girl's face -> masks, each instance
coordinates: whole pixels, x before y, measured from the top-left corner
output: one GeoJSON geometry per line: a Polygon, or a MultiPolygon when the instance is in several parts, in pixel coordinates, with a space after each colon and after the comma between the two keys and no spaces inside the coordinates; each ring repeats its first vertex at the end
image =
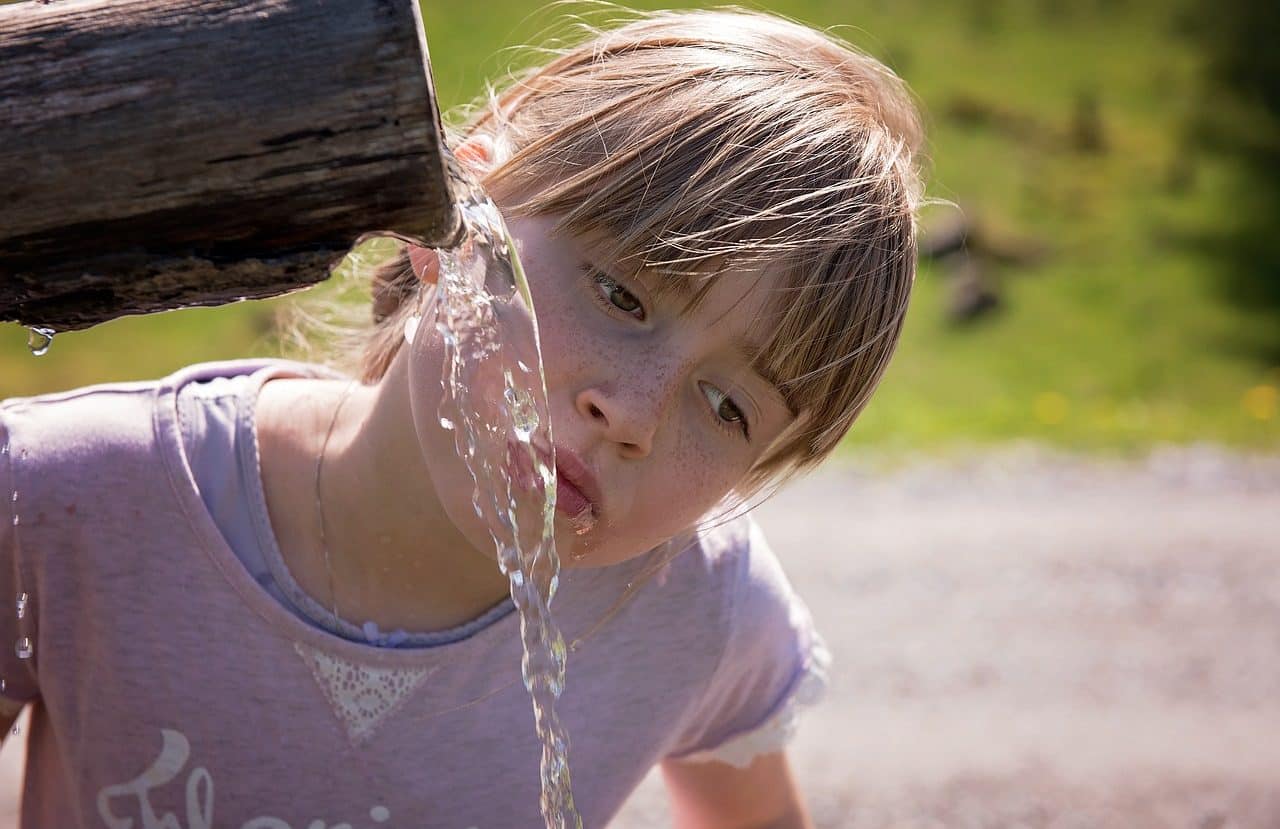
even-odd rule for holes
{"type": "MultiPolygon", "coordinates": [[[[624,278],[612,263],[599,260],[584,241],[553,233],[554,217],[517,217],[508,223],[528,279],[538,318],[559,478],[556,538],[562,561],[569,566],[599,566],[621,562],[650,550],[694,525],[732,490],[793,417],[775,385],[751,370],[751,358],[769,321],[772,278],[727,274],[719,279],[694,310],[687,310],[687,297],[671,292],[659,299],[652,278],[624,278]]],[[[492,549],[470,506],[473,484],[455,454],[452,435],[438,426],[440,359],[437,338],[420,338],[411,357],[415,423],[441,503],[462,532],[480,550],[492,549]]]]}

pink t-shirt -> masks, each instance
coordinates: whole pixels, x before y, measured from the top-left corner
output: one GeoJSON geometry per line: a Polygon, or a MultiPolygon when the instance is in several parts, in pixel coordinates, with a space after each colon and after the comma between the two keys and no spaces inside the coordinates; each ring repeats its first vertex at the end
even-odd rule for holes
{"type": "MultiPolygon", "coordinates": [[[[176,390],[189,381],[254,372],[262,360],[194,366],[160,382],[101,386],[0,404],[0,597],[11,603],[0,621],[0,681],[6,698],[38,702],[32,719],[22,815],[24,827],[135,829],[375,829],[379,827],[539,827],[537,742],[527,693],[520,680],[520,647],[515,613],[441,646],[390,650],[344,639],[298,619],[253,579],[219,532],[193,481],[177,417],[176,390]]],[[[568,641],[584,638],[570,657],[560,712],[571,737],[570,765],[575,798],[587,827],[603,827],[648,770],[666,757],[713,758],[743,764],[758,752],[778,749],[793,729],[796,706],[817,697],[827,652],[755,525],[742,518],[707,533],[603,626],[595,627],[645,563],[644,557],[613,567],[565,572],[553,609],[568,641]]]]}

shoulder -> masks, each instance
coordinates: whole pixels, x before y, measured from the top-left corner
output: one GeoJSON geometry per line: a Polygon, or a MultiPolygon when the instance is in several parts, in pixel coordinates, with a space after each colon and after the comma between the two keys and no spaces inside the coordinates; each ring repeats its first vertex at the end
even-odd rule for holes
{"type": "Polygon", "coordinates": [[[771,606],[782,612],[791,593],[775,557],[759,527],[746,515],[705,527],[633,561],[597,570],[570,570],[567,575],[563,612],[570,627],[603,634],[614,643],[642,642],[644,651],[688,656],[693,672],[704,676],[716,665],[740,619],[771,606]]]}
{"type": "Polygon", "coordinates": [[[677,549],[670,562],[652,577],[637,598],[649,637],[681,652],[697,652],[704,682],[710,681],[710,675],[722,662],[739,660],[744,649],[764,658],[775,644],[793,639],[796,630],[808,627],[808,612],[790,584],[761,527],[749,516],[740,516],[703,529],[677,549]]]}
{"type": "Polygon", "coordinates": [[[38,444],[44,452],[76,453],[91,447],[103,449],[111,445],[132,440],[150,443],[154,437],[154,420],[177,407],[177,392],[182,389],[207,388],[220,390],[225,387],[219,382],[249,375],[264,368],[304,366],[277,360],[236,360],[192,365],[163,378],[145,381],[105,383],[35,396],[11,398],[0,402],[0,428],[6,429],[13,443],[25,442],[29,454],[38,444]]]}
{"type": "Polygon", "coordinates": [[[0,426],[4,431],[13,457],[39,462],[55,463],[60,460],[84,460],[88,454],[107,452],[119,444],[127,444],[150,435],[150,412],[153,407],[158,383],[151,381],[96,385],[63,392],[9,399],[0,403],[0,426]]]}
{"type": "Polygon", "coordinates": [[[56,393],[8,399],[0,402],[0,433],[11,457],[11,475],[20,476],[28,489],[45,480],[53,488],[70,476],[79,487],[96,479],[117,480],[140,466],[152,465],[177,433],[177,390],[197,382],[249,373],[269,365],[270,361],[254,360],[196,364],[157,380],[99,384],[56,393]]]}
{"type": "Polygon", "coordinates": [[[782,745],[793,731],[794,707],[816,701],[825,682],[828,655],[806,605],[793,589],[760,527],[747,516],[703,534],[693,555],[681,564],[687,574],[700,577],[703,606],[714,608],[713,615],[717,621],[713,661],[697,699],[681,720],[668,756],[700,759],[710,757],[741,765],[769,747],[782,745]]]}
{"type": "Polygon", "coordinates": [[[680,580],[704,602],[711,601],[728,615],[731,622],[769,608],[787,610],[794,595],[780,563],[760,526],[747,514],[702,530],[672,562],[680,580]]]}

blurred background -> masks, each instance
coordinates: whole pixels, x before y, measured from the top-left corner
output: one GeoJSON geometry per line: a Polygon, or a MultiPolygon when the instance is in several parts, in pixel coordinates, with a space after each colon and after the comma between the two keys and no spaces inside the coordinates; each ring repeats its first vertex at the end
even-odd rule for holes
{"type": "MultiPolygon", "coordinates": [[[[936,206],[925,215],[927,249],[967,231],[967,255],[925,258],[902,347],[881,389],[848,441],[850,453],[914,452],[1027,439],[1065,448],[1133,454],[1158,444],[1209,441],[1247,451],[1279,446],[1280,330],[1280,160],[1280,74],[1275,3],[1247,0],[1159,2],[1140,0],[967,0],[963,2],[778,0],[763,7],[829,28],[887,62],[912,85],[927,112],[932,167],[929,194],[956,207],[936,206]]],[[[0,396],[36,393],[106,380],[156,377],[198,360],[277,353],[276,320],[292,298],[127,320],[59,337],[47,356],[32,360],[25,351],[26,331],[0,325],[0,396]]],[[[482,4],[427,2],[423,8],[439,97],[446,108],[468,101],[519,55],[499,50],[532,41],[557,15],[526,0],[493,0],[482,4]]]]}
{"type": "MultiPolygon", "coordinates": [[[[875,399],[851,432],[839,463],[762,508],[761,520],[836,653],[831,695],[801,728],[795,762],[820,826],[1280,827],[1280,175],[1280,7],[1272,0],[841,0],[776,0],[759,6],[835,32],[894,67],[916,91],[927,117],[931,169],[920,274],[902,344],[875,399]]],[[[281,321],[297,297],[122,320],[57,337],[46,357],[29,356],[25,329],[0,324],[0,398],[106,381],[157,377],[195,361],[281,353],[281,321]]],[[[502,49],[535,41],[557,12],[524,0],[422,4],[441,105],[463,104],[521,55],[502,49]]],[[[651,779],[618,825],[662,825],[664,806],[651,779]]]]}

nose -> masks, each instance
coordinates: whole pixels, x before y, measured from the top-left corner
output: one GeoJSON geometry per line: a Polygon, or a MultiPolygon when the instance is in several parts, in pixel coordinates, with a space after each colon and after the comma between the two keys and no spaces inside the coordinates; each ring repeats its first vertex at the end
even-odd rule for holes
{"type": "Polygon", "coordinates": [[[618,446],[624,458],[638,459],[648,456],[652,451],[655,434],[663,416],[667,395],[657,388],[614,390],[593,386],[582,390],[577,394],[575,404],[579,413],[601,431],[606,439],[618,446]]]}

